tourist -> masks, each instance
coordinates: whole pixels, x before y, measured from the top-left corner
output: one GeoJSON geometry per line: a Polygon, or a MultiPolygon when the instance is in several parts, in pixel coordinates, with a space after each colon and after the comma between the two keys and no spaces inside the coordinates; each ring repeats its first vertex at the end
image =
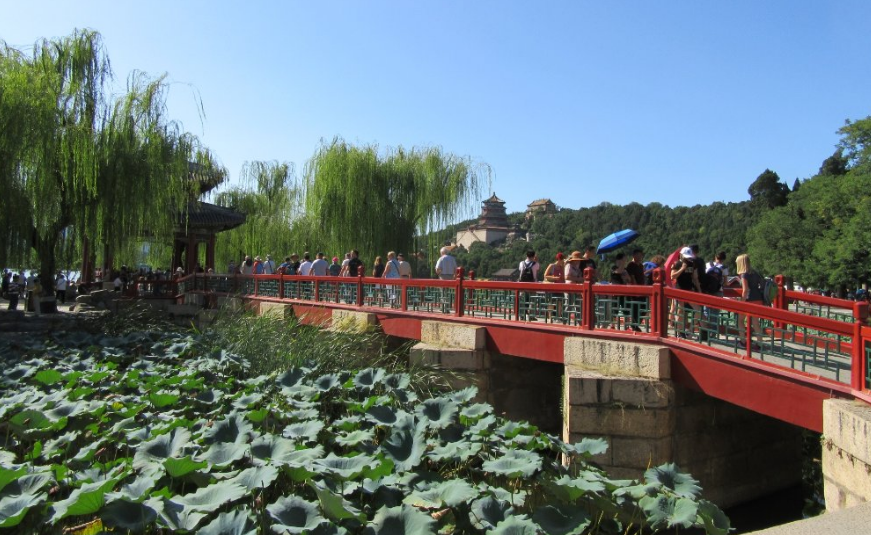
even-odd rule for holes
{"type": "Polygon", "coordinates": [[[311,273],[312,264],[311,257],[309,252],[304,252],[303,259],[302,263],[299,266],[297,273],[302,276],[309,276],[311,273]]]}
{"type": "Polygon", "coordinates": [[[346,253],[343,261],[341,265],[340,275],[343,276],[349,276],[348,269],[348,265],[350,261],[351,257],[351,253],[349,252],[347,253],[346,253]]]}
{"type": "Polygon", "coordinates": [[[301,265],[298,254],[292,253],[290,256],[290,263],[286,271],[288,275],[298,275],[301,265]]]}
{"type": "Polygon", "coordinates": [[[8,305],[8,310],[17,310],[17,305],[22,291],[20,283],[19,284],[20,279],[18,274],[14,274],[8,284],[5,294],[9,302],[8,305]]]}
{"type": "Polygon", "coordinates": [[[316,259],[312,263],[310,275],[315,276],[322,277],[327,276],[329,266],[324,257],[325,256],[323,252],[316,253],[316,259]]]}
{"type": "Polygon", "coordinates": [[[643,262],[643,250],[638,248],[633,250],[632,259],[626,266],[626,271],[629,275],[631,280],[629,284],[641,285],[645,285],[645,278],[643,262]]]}
{"type": "Polygon", "coordinates": [[[338,257],[333,257],[332,262],[329,266],[328,271],[329,271],[329,275],[335,277],[339,276],[342,269],[342,265],[338,263],[338,257]]]}
{"type": "Polygon", "coordinates": [[[9,289],[10,281],[11,283],[12,273],[5,269],[4,268],[2,278],[2,285],[0,285],[0,295],[5,297],[9,289]]]}
{"type": "Polygon", "coordinates": [[[593,280],[596,281],[598,276],[597,271],[597,265],[595,260],[596,250],[596,246],[589,245],[585,248],[585,252],[580,264],[579,267],[582,274],[583,274],[589,266],[593,271],[593,280]]]}
{"type": "Polygon", "coordinates": [[[435,268],[436,275],[443,280],[453,280],[455,277],[455,273],[457,269],[457,264],[455,258],[449,254],[450,252],[450,248],[444,245],[440,250],[440,257],[436,263],[435,268]]]}
{"type": "Polygon", "coordinates": [[[279,265],[277,269],[277,273],[283,275],[287,274],[290,267],[291,261],[290,256],[285,257],[283,262],[279,265]]]}
{"type": "Polygon", "coordinates": [[[55,281],[55,290],[56,300],[64,304],[65,304],[66,300],[67,285],[67,281],[62,272],[58,271],[55,281]]]}
{"type": "Polygon", "coordinates": [[[656,255],[647,262],[643,263],[645,282],[648,286],[653,284],[653,272],[664,265],[667,259],[662,255],[656,255]]]}
{"type": "Polygon", "coordinates": [[[352,277],[363,276],[363,264],[361,260],[359,260],[359,252],[355,249],[350,252],[350,258],[346,267],[346,276],[352,277]]]}
{"type": "Polygon", "coordinates": [[[565,270],[564,281],[567,283],[574,283],[579,284],[584,282],[584,275],[582,265],[584,259],[580,251],[573,251],[565,263],[565,270]]]}
{"type": "Polygon", "coordinates": [[[246,275],[252,275],[254,272],[253,262],[252,258],[248,255],[246,255],[242,263],[240,270],[241,274],[246,275]]]}
{"type": "MultiPolygon", "coordinates": [[[[690,247],[683,247],[680,252],[680,257],[672,267],[670,277],[676,284],[677,288],[685,291],[700,292],[700,284],[698,274],[695,268],[695,255],[690,247]]],[[[686,338],[688,333],[694,330],[696,307],[692,303],[684,302],[682,306],[677,306],[677,302],[673,301],[679,312],[678,324],[676,328],[680,329],[677,335],[682,338],[686,338]]]]}
{"type": "MultiPolygon", "coordinates": [[[[400,278],[401,271],[400,270],[400,264],[396,257],[396,254],[393,250],[387,253],[387,263],[382,271],[381,277],[388,279],[396,279],[400,278]]],[[[396,287],[392,285],[386,286],[391,304],[395,304],[396,300],[396,287]]]]}
{"type": "Polygon", "coordinates": [[[520,282],[537,282],[538,278],[539,264],[536,259],[536,254],[533,250],[526,251],[526,258],[520,262],[519,267],[520,274],[518,280],[520,282]]]}
{"type": "Polygon", "coordinates": [[[555,258],[555,262],[549,264],[546,268],[543,276],[545,283],[565,283],[565,254],[558,252],[555,258]]]}
{"type": "Polygon", "coordinates": [[[275,274],[275,264],[270,254],[266,254],[266,260],[263,264],[263,273],[267,275],[275,274]]]}
{"type": "Polygon", "coordinates": [[[376,256],[375,260],[373,264],[373,277],[380,278],[383,276],[385,269],[385,264],[384,264],[381,256],[376,256]]]}
{"type": "Polygon", "coordinates": [[[253,274],[260,275],[264,274],[264,270],[263,263],[260,256],[256,256],[254,260],[253,267],[253,274]]]}
{"type": "Polygon", "coordinates": [[[399,263],[399,268],[400,278],[408,279],[412,279],[412,268],[410,264],[404,260],[404,256],[401,252],[397,255],[397,259],[399,263]]]}
{"type": "MultiPolygon", "coordinates": [[[[741,280],[742,290],[742,295],[741,299],[746,302],[764,305],[764,301],[763,292],[764,282],[761,276],[751,266],[749,255],[743,254],[736,258],[737,273],[741,280]]],[[[759,325],[759,318],[754,316],[749,319],[751,332],[751,336],[755,336],[758,342],[751,347],[755,351],[761,349],[758,344],[762,342],[762,332],[759,325]]],[[[738,325],[741,332],[741,338],[738,342],[739,347],[746,348],[747,333],[745,316],[739,313],[738,318],[738,325]]]]}
{"type": "Polygon", "coordinates": [[[626,285],[631,284],[633,281],[625,266],[625,253],[618,253],[615,258],[615,261],[611,268],[610,275],[610,284],[626,285]]]}
{"type": "Polygon", "coordinates": [[[231,259],[228,265],[228,269],[227,273],[235,275],[237,272],[238,274],[237,267],[235,261],[231,259]]]}

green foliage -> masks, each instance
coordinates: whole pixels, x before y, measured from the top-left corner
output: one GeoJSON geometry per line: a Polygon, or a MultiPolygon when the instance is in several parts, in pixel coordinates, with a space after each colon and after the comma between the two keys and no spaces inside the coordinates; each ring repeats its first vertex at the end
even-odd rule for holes
{"type": "Polygon", "coordinates": [[[650,470],[642,482],[614,481],[588,461],[607,446],[604,441],[590,439],[572,446],[527,424],[498,419],[486,405],[474,402],[474,388],[422,400],[405,389],[409,380],[376,368],[327,375],[304,367],[241,380],[249,372],[246,360],[224,352],[215,353],[202,337],[140,331],[119,336],[55,336],[55,342],[6,346],[7,365],[0,377],[0,424],[8,429],[0,451],[0,525],[29,533],[53,533],[84,525],[150,533],[192,532],[219,533],[287,532],[292,533],[582,533],[639,533],[646,527],[700,527],[713,534],[726,534],[729,522],[715,506],[701,499],[695,481],[669,464],[650,470]],[[48,428],[10,425],[17,415],[36,411],[48,419],[48,428]],[[156,410],[149,397],[184,390],[177,402],[156,410]],[[392,409],[396,421],[362,416],[377,407],[392,409]],[[40,381],[44,371],[58,371],[68,382],[40,381]],[[82,388],[92,389],[83,399],[69,400],[72,391],[82,388]],[[86,404],[86,410],[55,410],[66,404],[86,404]],[[255,422],[245,416],[262,409],[268,416],[255,422]],[[361,440],[339,440],[359,431],[361,440]],[[282,433],[294,425],[299,432],[282,433]],[[211,403],[199,401],[206,392],[211,403]]]}
{"type": "Polygon", "coordinates": [[[762,172],[747,190],[751,198],[751,203],[762,208],[773,208],[785,205],[790,191],[788,186],[782,182],[777,174],[769,169],[762,172]]]}

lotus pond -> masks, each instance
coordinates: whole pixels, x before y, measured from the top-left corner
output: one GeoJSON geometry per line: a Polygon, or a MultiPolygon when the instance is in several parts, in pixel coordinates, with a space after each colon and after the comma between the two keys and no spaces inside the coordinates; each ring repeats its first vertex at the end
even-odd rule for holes
{"type": "Polygon", "coordinates": [[[474,402],[476,392],[471,388],[425,399],[409,387],[410,375],[374,368],[325,374],[304,366],[251,378],[248,361],[210,346],[202,336],[162,331],[115,335],[60,334],[45,342],[0,346],[3,363],[0,385],[0,527],[14,533],[190,533],[213,534],[294,533],[416,533],[636,533],[642,530],[695,526],[715,535],[728,533],[728,520],[716,506],[702,499],[697,482],[670,464],[648,470],[643,481],[614,481],[589,461],[608,446],[597,438],[570,445],[527,424],[498,418],[489,405],[474,402]]]}

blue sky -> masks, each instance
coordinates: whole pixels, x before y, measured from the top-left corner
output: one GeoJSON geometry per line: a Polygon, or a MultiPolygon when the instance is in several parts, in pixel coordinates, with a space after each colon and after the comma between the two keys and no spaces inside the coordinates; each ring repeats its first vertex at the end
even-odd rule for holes
{"type": "Polygon", "coordinates": [[[814,175],[824,159],[833,153],[843,121],[871,116],[871,1],[778,1],[582,2],[456,1],[229,2],[219,1],[81,2],[33,0],[1,3],[0,39],[24,49],[40,38],[66,36],[75,28],[92,28],[102,33],[120,90],[134,68],[170,79],[169,113],[211,148],[235,181],[246,161],[271,160],[293,162],[299,175],[322,141],[339,136],[352,143],[389,147],[434,146],[491,166],[492,188],[514,213],[535,199],[549,197],[561,207],[578,208],[602,203],[657,202],[673,206],[746,200],[748,185],[768,167],[788,183],[814,175]],[[201,100],[205,118],[198,117],[197,99],[201,100]]]}

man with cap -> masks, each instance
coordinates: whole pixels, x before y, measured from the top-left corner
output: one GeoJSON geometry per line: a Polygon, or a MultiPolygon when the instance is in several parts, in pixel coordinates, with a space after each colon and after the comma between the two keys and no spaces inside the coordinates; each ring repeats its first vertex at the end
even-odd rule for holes
{"type": "Polygon", "coordinates": [[[329,275],[334,277],[339,276],[342,268],[341,264],[338,263],[338,257],[332,257],[332,264],[328,266],[329,275]]]}
{"type": "MultiPolygon", "coordinates": [[[[676,261],[672,267],[670,277],[675,282],[678,289],[695,292],[701,291],[698,273],[696,269],[696,257],[691,248],[692,247],[683,247],[680,252],[680,258],[676,261]]],[[[682,338],[687,338],[687,331],[692,332],[696,321],[696,307],[689,303],[684,302],[683,305],[678,307],[680,314],[677,325],[683,329],[678,332],[678,336],[682,338]]]]}

